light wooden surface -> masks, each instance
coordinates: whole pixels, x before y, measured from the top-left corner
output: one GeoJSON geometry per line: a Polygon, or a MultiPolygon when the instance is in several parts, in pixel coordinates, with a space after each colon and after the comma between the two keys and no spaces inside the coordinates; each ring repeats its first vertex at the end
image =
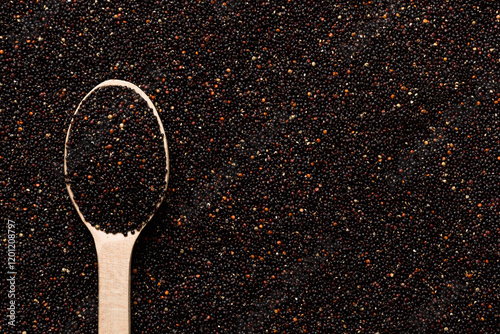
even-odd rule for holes
{"type": "MultiPolygon", "coordinates": [[[[86,220],[74,199],[74,195],[69,184],[66,184],[70,198],[82,220],[93,236],[98,257],[98,275],[99,301],[98,322],[99,334],[129,334],[131,325],[130,302],[130,270],[133,247],[143,227],[131,234],[111,234],[95,228],[86,220]]],[[[168,148],[164,129],[158,113],[149,97],[137,86],[125,81],[117,80],[108,80],[93,88],[80,103],[74,115],[78,113],[81,105],[94,91],[101,87],[108,86],[121,86],[131,88],[145,100],[157,119],[163,139],[165,151],[167,171],[165,177],[165,187],[168,181],[169,169],[168,148]]],[[[67,177],[67,144],[71,128],[71,123],[66,136],[64,155],[64,173],[67,177]]],[[[165,194],[158,203],[157,208],[161,205],[165,194]]],[[[154,213],[148,218],[148,222],[153,217],[154,213]]],[[[103,226],[106,222],[100,222],[103,226]]]]}

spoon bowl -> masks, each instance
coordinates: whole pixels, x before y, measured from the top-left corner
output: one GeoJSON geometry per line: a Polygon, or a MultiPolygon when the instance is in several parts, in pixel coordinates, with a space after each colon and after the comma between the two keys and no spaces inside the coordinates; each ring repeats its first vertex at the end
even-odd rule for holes
{"type": "MultiPolygon", "coordinates": [[[[145,222],[138,229],[125,233],[108,233],[93,226],[86,218],[75,200],[75,195],[68,181],[66,185],[70,198],[83,222],[92,234],[94,240],[98,258],[98,273],[99,305],[98,326],[100,334],[109,333],[125,334],[130,333],[131,318],[130,311],[130,269],[132,252],[135,242],[143,228],[151,219],[165,197],[165,190],[155,206],[155,210],[151,213],[145,222]]],[[[162,123],[156,108],[150,99],[140,88],[133,84],[122,80],[108,80],[96,86],[83,98],[74,114],[66,135],[64,155],[64,176],[69,179],[67,162],[68,154],[68,143],[73,122],[83,103],[91,94],[100,88],[110,86],[124,87],[132,90],[145,100],[156,118],[163,140],[166,161],[165,186],[166,191],[169,173],[169,165],[167,141],[162,123]]]]}

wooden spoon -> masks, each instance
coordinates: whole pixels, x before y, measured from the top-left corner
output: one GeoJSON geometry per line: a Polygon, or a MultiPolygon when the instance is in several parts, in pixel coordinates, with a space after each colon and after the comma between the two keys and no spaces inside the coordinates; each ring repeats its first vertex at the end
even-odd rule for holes
{"type": "MultiPolygon", "coordinates": [[[[80,217],[92,234],[96,247],[98,259],[98,275],[99,305],[98,326],[100,334],[108,334],[112,333],[123,334],[130,333],[131,318],[130,309],[130,273],[131,257],[134,244],[145,224],[133,233],[129,232],[125,235],[120,233],[116,234],[107,233],[94,227],[86,220],[76,202],[69,183],[67,183],[67,189],[70,197],[80,217]]],[[[98,85],[89,92],[80,103],[74,115],[77,114],[82,104],[93,92],[101,87],[110,86],[120,86],[130,88],[142,97],[153,111],[154,115],[157,119],[163,139],[166,161],[165,188],[168,181],[169,167],[168,151],[166,138],[163,126],[157,111],[149,97],[137,86],[129,82],[118,80],[108,80],[98,85]]],[[[66,137],[64,157],[64,173],[67,178],[67,146],[71,127],[70,123],[66,137]]],[[[156,205],[157,209],[163,200],[164,194],[156,205]]],[[[153,216],[153,212],[145,223],[149,222],[153,216]]]]}

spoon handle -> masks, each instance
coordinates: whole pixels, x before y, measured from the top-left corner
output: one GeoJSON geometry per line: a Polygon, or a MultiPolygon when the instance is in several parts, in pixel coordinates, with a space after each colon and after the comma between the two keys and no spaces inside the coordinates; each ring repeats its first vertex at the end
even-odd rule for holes
{"type": "Polygon", "coordinates": [[[135,241],[135,237],[124,238],[123,236],[115,238],[111,235],[106,235],[111,237],[99,240],[95,240],[98,257],[98,282],[99,300],[98,323],[99,334],[129,334],[131,321],[130,308],[130,270],[132,250],[135,241]]]}

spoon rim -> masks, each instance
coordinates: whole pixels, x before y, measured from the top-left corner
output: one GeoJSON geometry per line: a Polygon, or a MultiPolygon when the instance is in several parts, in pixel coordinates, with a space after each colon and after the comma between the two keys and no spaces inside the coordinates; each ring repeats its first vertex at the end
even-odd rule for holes
{"type": "Polygon", "coordinates": [[[154,211],[149,217],[138,229],[127,231],[126,234],[121,232],[111,233],[106,232],[102,229],[97,229],[85,219],[78,205],[74,199],[74,194],[69,183],[65,181],[66,186],[70,198],[80,217],[83,222],[92,233],[102,233],[106,235],[122,235],[127,238],[130,235],[137,237],[147,224],[153,217],[165,198],[168,185],[169,174],[170,170],[169,165],[169,155],[167,142],[164,128],[158,113],[153,103],[143,90],[134,84],[127,81],[115,79],[111,79],[103,82],[94,87],[91,91],[87,93],[83,99],[81,100],[72,117],[67,132],[64,147],[64,172],[65,180],[68,176],[67,165],[67,146],[74,118],[77,115],[82,104],[93,92],[100,88],[108,86],[126,87],[131,89],[145,100],[150,108],[153,110],[153,113],[157,120],[160,128],[160,132],[163,136],[163,144],[165,152],[166,163],[165,184],[163,195],[157,203],[154,211]]]}

